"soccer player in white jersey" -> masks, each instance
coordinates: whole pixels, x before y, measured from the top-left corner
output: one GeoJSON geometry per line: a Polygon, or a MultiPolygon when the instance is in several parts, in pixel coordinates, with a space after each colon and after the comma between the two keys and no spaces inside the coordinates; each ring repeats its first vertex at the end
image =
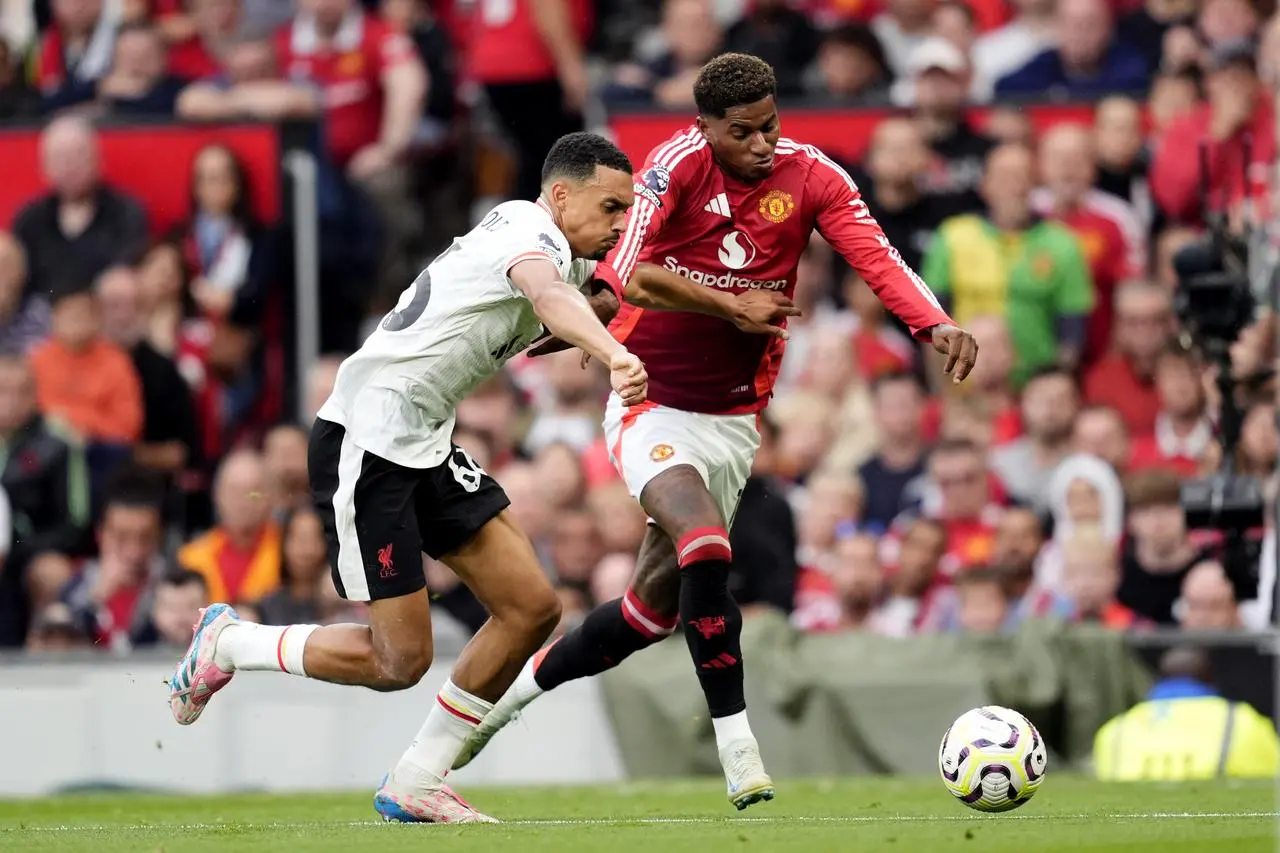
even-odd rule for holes
{"type": "Polygon", "coordinates": [[[465,648],[422,728],[374,797],[375,809],[387,820],[407,822],[490,822],[442,782],[463,743],[559,621],[559,602],[527,539],[505,511],[510,502],[500,486],[451,440],[457,403],[544,332],[572,343],[609,366],[613,390],[632,405],[644,401],[648,382],[643,365],[609,334],[595,312],[610,313],[622,298],[652,307],[715,313],[750,332],[784,334],[775,323],[795,309],[774,293],[743,298],[680,282],[631,285],[605,295],[604,310],[584,296],[598,260],[619,242],[633,198],[632,167],[626,156],[603,137],[579,132],[560,139],[546,158],[540,199],[502,203],[425,268],[362,347],[340,366],[333,394],[320,410],[310,439],[309,466],[314,503],[324,523],[333,580],[343,598],[369,603],[370,624],[265,626],[243,621],[227,603],[205,608],[190,646],[170,682],[171,709],[179,724],[194,723],[213,694],[227,685],[237,670],[273,671],[383,691],[405,689],[418,683],[433,659],[429,605],[420,551],[440,559],[478,596],[491,617],[465,648]]]}

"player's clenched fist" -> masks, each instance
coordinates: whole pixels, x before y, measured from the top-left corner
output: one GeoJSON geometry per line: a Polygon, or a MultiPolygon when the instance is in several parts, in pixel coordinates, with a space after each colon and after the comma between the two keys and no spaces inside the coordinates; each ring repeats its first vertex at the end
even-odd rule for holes
{"type": "Polygon", "coordinates": [[[771,291],[753,290],[738,294],[735,298],[735,308],[732,319],[736,327],[745,332],[756,334],[769,334],[786,340],[789,336],[782,324],[787,317],[800,316],[802,312],[791,300],[779,293],[771,291]]]}
{"type": "Polygon", "coordinates": [[[644,402],[647,396],[647,374],[641,360],[624,349],[611,358],[609,366],[611,374],[610,379],[613,390],[618,394],[624,405],[631,406],[644,402]]]}

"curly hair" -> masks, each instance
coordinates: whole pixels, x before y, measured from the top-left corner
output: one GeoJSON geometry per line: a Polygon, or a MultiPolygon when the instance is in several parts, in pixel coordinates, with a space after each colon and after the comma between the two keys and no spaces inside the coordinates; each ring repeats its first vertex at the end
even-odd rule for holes
{"type": "Polygon", "coordinates": [[[776,77],[772,68],[767,62],[755,56],[739,53],[727,53],[716,57],[704,66],[694,83],[694,97],[699,114],[722,119],[730,108],[754,103],[777,93],[776,77]]]}
{"type": "Polygon", "coordinates": [[[544,162],[542,173],[543,184],[556,177],[564,177],[579,181],[586,180],[593,175],[597,165],[629,174],[633,172],[631,161],[617,146],[603,136],[586,132],[575,132],[563,136],[553,145],[544,162]]]}

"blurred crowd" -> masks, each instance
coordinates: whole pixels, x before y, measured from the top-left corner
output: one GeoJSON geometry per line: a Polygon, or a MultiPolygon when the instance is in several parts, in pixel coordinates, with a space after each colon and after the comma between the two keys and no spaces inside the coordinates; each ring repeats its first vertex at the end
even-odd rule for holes
{"type": "MultiPolygon", "coordinates": [[[[542,154],[557,135],[590,122],[598,105],[689,109],[696,69],[722,49],[752,51],[775,64],[783,98],[903,108],[877,126],[865,157],[847,165],[889,238],[982,346],[975,375],[953,387],[850,269],[815,237],[799,268],[796,317],[777,393],[762,422],[763,443],[734,524],[734,593],[748,613],[774,608],[804,631],[997,633],[1039,616],[1126,629],[1258,629],[1271,623],[1274,578],[1256,552],[1274,550],[1274,534],[1254,530],[1249,561],[1227,550],[1221,531],[1188,529],[1179,502],[1180,483],[1223,466],[1270,479],[1277,463],[1273,315],[1261,311],[1229,349],[1244,427],[1229,459],[1223,449],[1218,371],[1178,322],[1176,259],[1206,253],[1204,222],[1212,211],[1253,248],[1250,274],[1265,286],[1278,266],[1275,94],[1280,86],[1280,20],[1269,3],[1246,0],[670,0],[651,2],[343,0],[0,0],[0,119],[45,116],[39,150],[46,189],[0,232],[0,648],[115,650],[187,643],[196,610],[209,600],[232,600],[266,623],[359,621],[362,609],[335,598],[319,520],[308,506],[307,422],[284,421],[279,346],[282,282],[292,279],[284,225],[257,220],[245,168],[230,148],[211,143],[189,165],[190,206],[178,228],[156,235],[143,204],[102,178],[98,119],[318,119],[323,351],[296,389],[311,414],[323,403],[340,360],[442,239],[467,228],[471,202],[534,195],[542,154]],[[1038,127],[1020,107],[1023,99],[1088,101],[1093,121],[1038,127]],[[990,103],[980,123],[965,107],[990,103]]],[[[599,428],[608,377],[573,352],[516,361],[460,407],[455,440],[502,483],[562,596],[566,626],[626,589],[646,519],[614,471],[599,428]]],[[[463,634],[479,627],[485,612],[443,565],[425,565],[441,619],[463,634]]]]}

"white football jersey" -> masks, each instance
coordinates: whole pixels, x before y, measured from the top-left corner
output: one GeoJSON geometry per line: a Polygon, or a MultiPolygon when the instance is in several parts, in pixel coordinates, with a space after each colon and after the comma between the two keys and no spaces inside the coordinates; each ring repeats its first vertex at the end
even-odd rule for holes
{"type": "Polygon", "coordinates": [[[563,280],[585,292],[595,270],[595,261],[574,260],[568,242],[545,207],[525,200],[499,204],[472,231],[458,238],[423,270],[361,347],[341,364],[332,394],[317,416],[345,427],[355,446],[404,467],[423,469],[442,464],[449,450],[457,403],[545,332],[529,301],[507,276],[517,262],[531,258],[549,259],[558,267],[563,280]]]}

